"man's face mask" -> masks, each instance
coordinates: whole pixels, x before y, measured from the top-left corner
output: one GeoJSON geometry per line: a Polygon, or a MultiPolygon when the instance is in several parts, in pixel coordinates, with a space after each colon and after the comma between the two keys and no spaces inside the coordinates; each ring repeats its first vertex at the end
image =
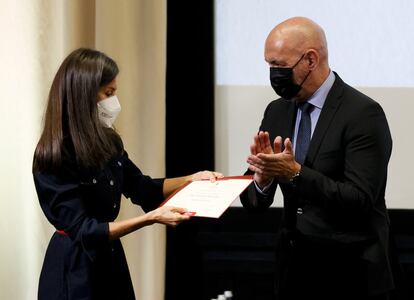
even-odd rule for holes
{"type": "Polygon", "coordinates": [[[296,96],[302,87],[302,85],[307,78],[310,73],[310,70],[300,85],[296,84],[293,79],[293,70],[303,58],[305,54],[303,54],[297,62],[291,67],[270,67],[270,79],[271,85],[275,92],[281,97],[289,100],[296,96]]]}
{"type": "Polygon", "coordinates": [[[98,102],[97,104],[98,110],[98,115],[101,122],[105,127],[111,128],[121,110],[121,106],[116,95],[114,95],[98,102]]]}

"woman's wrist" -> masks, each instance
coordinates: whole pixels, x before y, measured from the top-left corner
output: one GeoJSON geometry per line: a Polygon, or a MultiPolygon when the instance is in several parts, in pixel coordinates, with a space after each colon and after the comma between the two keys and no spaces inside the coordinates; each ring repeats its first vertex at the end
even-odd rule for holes
{"type": "Polygon", "coordinates": [[[146,224],[143,226],[150,225],[151,225],[158,222],[156,221],[158,220],[156,212],[154,210],[147,213],[142,216],[143,218],[143,224],[146,224]]]}

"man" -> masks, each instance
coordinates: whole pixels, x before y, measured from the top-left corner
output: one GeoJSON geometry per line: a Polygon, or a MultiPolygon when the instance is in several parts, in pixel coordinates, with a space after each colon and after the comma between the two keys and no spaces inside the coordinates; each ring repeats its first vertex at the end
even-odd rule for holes
{"type": "Polygon", "coordinates": [[[282,22],[271,31],[265,42],[265,59],[270,67],[270,79],[272,87],[281,98],[270,103],[265,111],[260,130],[251,146],[251,154],[247,159],[250,171],[254,173],[254,183],[240,197],[245,208],[252,210],[261,210],[271,206],[277,185],[282,189],[284,202],[284,216],[278,241],[276,290],[279,299],[388,299],[388,292],[394,288],[388,255],[389,223],[384,197],[387,177],[387,166],[391,154],[392,142],[386,118],[379,104],[346,84],[329,68],[327,43],[323,29],[313,21],[302,17],[295,17],[282,22]]]}

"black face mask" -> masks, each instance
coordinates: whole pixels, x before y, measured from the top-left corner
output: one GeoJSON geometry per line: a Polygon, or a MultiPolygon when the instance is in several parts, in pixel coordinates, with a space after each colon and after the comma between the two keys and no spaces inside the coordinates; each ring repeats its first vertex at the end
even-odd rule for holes
{"type": "Polygon", "coordinates": [[[301,61],[305,54],[303,54],[299,60],[291,67],[270,67],[270,79],[271,85],[275,92],[281,97],[289,100],[296,96],[301,89],[304,82],[307,78],[310,73],[310,70],[300,85],[296,84],[293,80],[293,70],[300,61],[301,61]]]}

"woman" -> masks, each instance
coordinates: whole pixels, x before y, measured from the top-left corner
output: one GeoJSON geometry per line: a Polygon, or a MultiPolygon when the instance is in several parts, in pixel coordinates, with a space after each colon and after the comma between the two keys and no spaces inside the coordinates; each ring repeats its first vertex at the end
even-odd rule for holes
{"type": "Polygon", "coordinates": [[[120,137],[111,126],[120,110],[120,105],[116,96],[116,77],[119,69],[114,61],[101,52],[90,49],[77,49],[64,60],[53,81],[48,99],[44,128],[34,154],[33,172],[36,189],[43,212],[56,231],[52,237],[47,250],[40,278],[38,298],[45,299],[135,299],[128,268],[122,246],[119,238],[140,228],[156,223],[174,226],[191,217],[184,208],[159,207],[163,200],[188,181],[204,179],[214,180],[222,174],[206,171],[184,177],[169,179],[153,179],[142,174],[130,159],[125,151],[120,137]],[[133,203],[141,206],[147,213],[141,216],[121,221],[114,221],[119,213],[121,194],[131,199],[133,203]]]}

